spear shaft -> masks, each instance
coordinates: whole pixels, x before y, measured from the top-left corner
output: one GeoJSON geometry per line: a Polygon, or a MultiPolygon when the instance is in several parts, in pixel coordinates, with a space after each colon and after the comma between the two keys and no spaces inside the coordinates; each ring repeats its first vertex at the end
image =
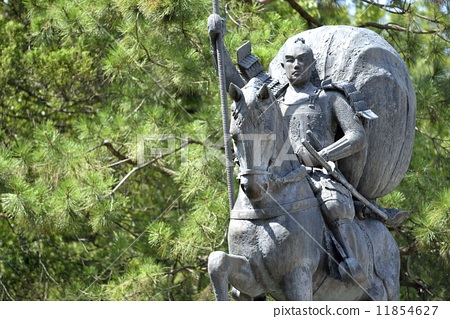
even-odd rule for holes
{"type": "MultiPolygon", "coordinates": [[[[221,104],[222,116],[222,121],[224,141],[226,162],[226,169],[227,183],[229,206],[230,210],[232,210],[234,203],[234,193],[233,170],[233,166],[231,158],[231,149],[230,142],[228,109],[226,84],[225,72],[223,59],[224,53],[223,38],[223,34],[221,31],[216,40],[217,60],[217,64],[221,104]]],[[[219,0],[212,0],[213,13],[219,15],[219,0]]]]}

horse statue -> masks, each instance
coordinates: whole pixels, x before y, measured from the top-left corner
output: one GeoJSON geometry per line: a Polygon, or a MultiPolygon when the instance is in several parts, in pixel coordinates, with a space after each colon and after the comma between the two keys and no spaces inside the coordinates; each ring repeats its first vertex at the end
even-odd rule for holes
{"type": "Polygon", "coordinates": [[[276,300],[399,300],[399,288],[400,256],[396,242],[384,224],[376,219],[354,220],[353,224],[358,240],[353,250],[367,278],[365,285],[352,280],[351,276],[344,278],[337,269],[341,261],[332,235],[324,221],[306,167],[301,164],[293,153],[288,136],[288,131],[276,99],[266,84],[255,78],[241,88],[231,84],[229,92],[234,101],[231,108],[232,115],[230,129],[239,166],[239,192],[230,216],[228,235],[229,253],[217,251],[211,253],[208,262],[208,269],[216,300],[228,300],[230,283],[233,288],[231,293],[234,298],[240,300],[255,300],[261,296],[270,295],[276,300]]]}

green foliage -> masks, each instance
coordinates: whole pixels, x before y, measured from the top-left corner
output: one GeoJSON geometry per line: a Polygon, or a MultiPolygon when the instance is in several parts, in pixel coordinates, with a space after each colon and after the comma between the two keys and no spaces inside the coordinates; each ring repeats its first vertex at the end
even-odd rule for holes
{"type": "MultiPolygon", "coordinates": [[[[213,300],[206,270],[207,256],[213,250],[226,250],[228,211],[217,78],[210,53],[206,22],[211,10],[211,0],[74,0],[19,0],[0,3],[0,115],[2,126],[0,133],[0,298],[6,300],[213,300]]],[[[395,234],[404,252],[402,260],[402,299],[448,300],[450,179],[448,165],[450,141],[447,125],[449,114],[449,93],[448,8],[429,2],[413,4],[403,13],[391,13],[366,1],[358,1],[350,15],[347,1],[296,1],[313,17],[324,24],[348,24],[369,26],[382,35],[398,50],[408,64],[417,91],[418,109],[416,142],[410,170],[399,188],[379,201],[383,206],[404,208],[411,212],[407,221],[395,234]]],[[[312,25],[285,1],[277,1],[265,6],[234,0],[222,5],[221,12],[227,19],[226,46],[234,59],[234,51],[248,39],[266,68],[286,39],[312,25]]],[[[388,2],[401,9],[401,1],[388,2]]]]}

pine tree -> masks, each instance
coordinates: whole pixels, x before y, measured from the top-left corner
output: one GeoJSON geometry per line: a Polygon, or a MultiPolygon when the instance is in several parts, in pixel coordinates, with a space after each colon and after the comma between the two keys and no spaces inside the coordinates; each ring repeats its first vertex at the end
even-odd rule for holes
{"type": "MultiPolygon", "coordinates": [[[[0,4],[0,112],[2,129],[0,133],[0,288],[2,300],[213,300],[206,270],[207,257],[212,250],[225,250],[228,213],[227,192],[218,84],[210,51],[206,23],[212,7],[210,0],[92,0],[11,0],[0,4]]],[[[273,1],[266,5],[234,0],[222,5],[221,12],[227,19],[226,45],[231,53],[248,40],[266,68],[286,39],[304,30],[326,24],[348,24],[372,28],[386,38],[400,53],[407,63],[417,91],[418,112],[415,148],[409,172],[400,186],[381,201],[387,206],[410,209],[410,217],[403,227],[394,231],[402,250],[402,300],[448,300],[449,218],[449,134],[446,127],[449,105],[448,2],[416,2],[408,6],[395,0],[382,6],[362,0],[351,6],[341,1],[273,1]]]]}

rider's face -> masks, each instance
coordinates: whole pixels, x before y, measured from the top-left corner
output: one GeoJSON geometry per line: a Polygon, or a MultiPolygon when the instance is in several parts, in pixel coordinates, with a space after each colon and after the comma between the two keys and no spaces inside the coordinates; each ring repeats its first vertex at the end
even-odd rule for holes
{"type": "Polygon", "coordinates": [[[297,44],[287,48],[285,55],[284,62],[284,68],[286,72],[287,77],[291,84],[295,86],[302,86],[309,82],[311,77],[312,68],[314,64],[314,59],[311,51],[309,47],[303,44],[297,44]]]}

